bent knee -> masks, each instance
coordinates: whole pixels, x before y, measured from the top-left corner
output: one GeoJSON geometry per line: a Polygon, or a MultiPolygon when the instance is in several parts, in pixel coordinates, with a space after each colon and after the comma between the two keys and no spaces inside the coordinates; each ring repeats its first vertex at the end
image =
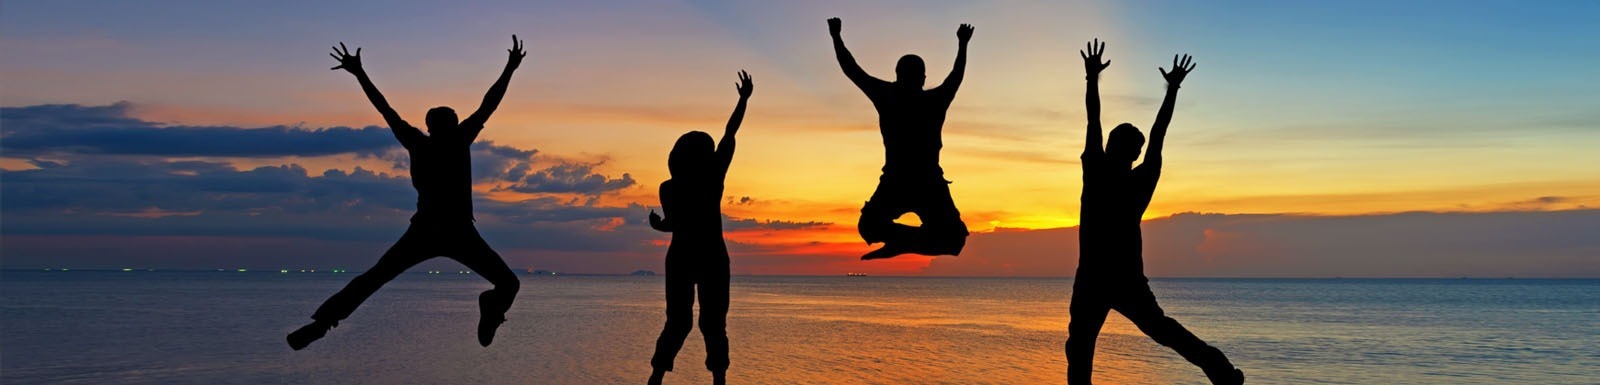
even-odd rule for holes
{"type": "Polygon", "coordinates": [[[495,286],[494,290],[505,292],[509,294],[516,294],[520,289],[520,279],[514,274],[510,274],[493,282],[495,286]]]}
{"type": "Polygon", "coordinates": [[[677,336],[687,336],[691,331],[693,327],[692,323],[684,321],[668,321],[663,330],[665,334],[677,336]]]}

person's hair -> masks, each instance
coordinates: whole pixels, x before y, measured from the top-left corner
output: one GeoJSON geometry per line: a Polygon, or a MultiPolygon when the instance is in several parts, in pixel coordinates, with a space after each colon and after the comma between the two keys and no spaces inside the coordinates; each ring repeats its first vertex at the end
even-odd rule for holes
{"type": "Polygon", "coordinates": [[[710,135],[702,131],[691,131],[680,136],[669,153],[668,166],[669,172],[674,179],[681,178],[697,179],[701,174],[706,173],[715,151],[714,141],[710,135]]]}
{"type": "Polygon", "coordinates": [[[915,85],[920,87],[925,81],[925,64],[922,58],[913,54],[908,54],[901,57],[898,61],[896,67],[896,72],[897,78],[895,82],[910,85],[915,85]]]}
{"type": "Polygon", "coordinates": [[[1107,155],[1115,160],[1131,162],[1137,158],[1146,139],[1144,135],[1138,128],[1131,124],[1127,123],[1122,123],[1111,130],[1106,148],[1107,155]]]}
{"type": "Polygon", "coordinates": [[[427,113],[425,118],[425,122],[430,134],[436,129],[452,130],[459,124],[459,120],[454,110],[448,107],[441,106],[430,109],[427,113]]]}

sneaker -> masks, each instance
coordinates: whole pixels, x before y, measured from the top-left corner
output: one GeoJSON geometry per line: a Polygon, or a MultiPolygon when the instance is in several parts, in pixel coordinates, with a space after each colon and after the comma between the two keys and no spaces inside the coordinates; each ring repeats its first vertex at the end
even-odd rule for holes
{"type": "Polygon", "coordinates": [[[480,319],[477,329],[478,338],[480,345],[486,347],[491,344],[500,325],[506,321],[504,315],[509,306],[509,298],[503,300],[495,291],[491,290],[480,293],[480,319]]]}
{"type": "Polygon", "coordinates": [[[1218,373],[1207,373],[1209,380],[1215,385],[1240,385],[1244,383],[1244,375],[1241,370],[1234,368],[1229,369],[1218,373]]]}
{"type": "Polygon", "coordinates": [[[325,336],[327,330],[337,325],[333,323],[325,323],[320,321],[316,321],[298,329],[287,336],[287,342],[293,350],[300,350],[306,347],[311,343],[325,336]]]}
{"type": "Polygon", "coordinates": [[[480,318],[477,331],[478,339],[481,346],[486,347],[492,343],[498,328],[500,324],[504,323],[507,320],[502,316],[492,318],[486,317],[480,318]]]}

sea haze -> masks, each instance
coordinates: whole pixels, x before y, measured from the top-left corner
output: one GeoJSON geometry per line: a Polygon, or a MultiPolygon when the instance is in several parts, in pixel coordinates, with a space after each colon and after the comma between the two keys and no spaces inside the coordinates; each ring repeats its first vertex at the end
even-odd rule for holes
{"type": "MultiPolygon", "coordinates": [[[[664,319],[663,277],[523,277],[522,291],[492,347],[479,347],[475,340],[476,294],[490,285],[473,275],[409,273],[385,287],[350,318],[304,351],[290,351],[283,336],[303,323],[320,302],[354,277],[356,273],[5,271],[3,275],[3,323],[0,327],[0,380],[7,384],[413,384],[595,384],[642,383],[650,372],[649,360],[664,319]]],[[[1600,357],[1595,336],[1600,335],[1600,280],[1460,279],[1437,280],[1157,279],[1151,285],[1168,314],[1226,353],[1258,384],[1593,384],[1600,357]]],[[[729,322],[732,383],[838,384],[1020,384],[1064,382],[1070,279],[1042,279],[735,276],[729,322]]],[[[1110,384],[1205,384],[1200,371],[1146,337],[1125,319],[1113,314],[1099,339],[1095,380],[1110,384]]],[[[708,383],[703,342],[695,331],[682,351],[667,383],[708,383]]]]}

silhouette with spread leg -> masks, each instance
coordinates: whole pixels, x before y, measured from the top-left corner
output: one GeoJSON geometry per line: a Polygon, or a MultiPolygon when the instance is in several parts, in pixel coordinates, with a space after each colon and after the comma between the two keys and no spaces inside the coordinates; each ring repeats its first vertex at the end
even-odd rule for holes
{"type": "Polygon", "coordinates": [[[1165,97],[1152,128],[1148,152],[1139,167],[1131,167],[1146,140],[1136,127],[1125,122],[1112,130],[1109,141],[1102,150],[1098,76],[1111,62],[1101,62],[1105,44],[1096,39],[1081,53],[1087,73],[1087,135],[1082,160],[1084,185],[1080,221],[1080,256],[1070,307],[1069,337],[1065,345],[1069,384],[1090,385],[1095,342],[1109,310],[1117,310],[1158,343],[1175,350],[1185,359],[1201,368],[1214,384],[1242,384],[1244,374],[1234,367],[1220,350],[1208,345],[1164,313],[1157,303],[1142,270],[1142,242],[1140,220],[1150,201],[1160,175],[1164,137],[1171,118],[1180,83],[1194,68],[1189,55],[1175,56],[1172,71],[1160,70],[1168,85],[1165,97]]]}
{"type": "Polygon", "coordinates": [[[288,342],[295,351],[324,336],[327,330],[350,315],[360,304],[383,285],[414,265],[437,256],[445,256],[461,263],[492,283],[494,287],[479,296],[480,319],[477,331],[479,343],[488,347],[520,287],[519,279],[476,231],[472,214],[471,168],[469,147],[503,98],[512,75],[526,54],[520,41],[513,35],[513,44],[504,70],[485,96],[479,109],[464,120],[458,122],[455,112],[447,107],[437,107],[426,112],[427,135],[410,125],[394,111],[366,74],[361,64],[360,47],[353,56],[342,42],[331,55],[340,62],[333,70],[343,69],[355,76],[367,97],[378,110],[410,157],[412,182],[418,193],[417,210],[408,229],[372,268],[355,278],[344,288],[325,301],[312,316],[313,322],[288,335],[288,342]]]}
{"type": "Polygon", "coordinates": [[[846,76],[869,97],[879,115],[880,132],[885,146],[885,162],[879,184],[869,200],[864,206],[858,224],[859,233],[868,244],[883,242],[884,246],[863,256],[863,260],[889,258],[908,253],[931,255],[959,255],[969,233],[956,208],[939,164],[939,156],[942,145],[941,132],[947,111],[963,79],[969,41],[975,29],[964,23],[957,30],[959,49],[952,70],[943,83],[935,88],[924,90],[925,74],[924,62],[919,56],[909,54],[900,58],[896,68],[897,79],[892,83],[870,76],[858,65],[841,38],[841,19],[831,18],[828,22],[837,59],[846,76]],[[919,227],[895,223],[895,219],[907,213],[915,213],[923,224],[919,227]]]}
{"type": "Polygon", "coordinates": [[[753,90],[753,80],[742,70],[736,88],[739,100],[727,124],[720,144],[713,144],[710,134],[699,131],[691,131],[679,137],[669,155],[668,165],[671,178],[660,185],[659,193],[662,205],[662,215],[651,212],[648,220],[653,229],[674,234],[666,255],[666,323],[658,339],[651,363],[653,371],[648,384],[659,385],[666,372],[673,370],[673,362],[692,329],[695,297],[698,288],[700,307],[700,328],[705,340],[707,355],[705,366],[712,372],[715,384],[723,384],[729,363],[726,319],[729,303],[730,259],[722,234],[722,218],[720,207],[725,178],[735,150],[735,137],[745,113],[747,102],[753,90]]]}

